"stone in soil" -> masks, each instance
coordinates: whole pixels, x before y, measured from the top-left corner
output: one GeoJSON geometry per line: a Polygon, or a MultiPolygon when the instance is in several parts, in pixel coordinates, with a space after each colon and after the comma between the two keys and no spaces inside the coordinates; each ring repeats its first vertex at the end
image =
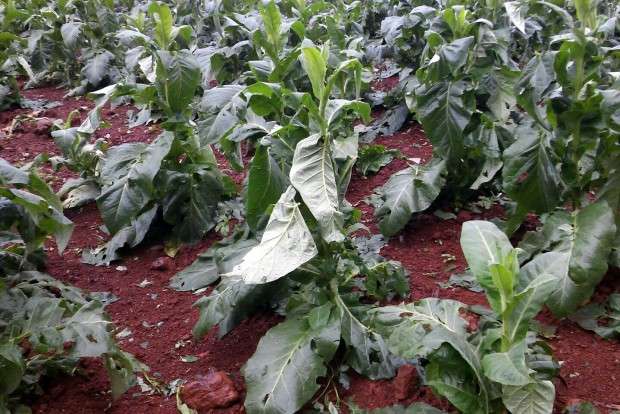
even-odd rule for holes
{"type": "Polygon", "coordinates": [[[181,394],[183,402],[200,413],[209,410],[219,408],[227,408],[239,400],[240,396],[233,383],[226,373],[220,371],[215,372],[211,372],[205,376],[198,377],[193,381],[189,382],[182,387],[181,394]]]}
{"type": "Polygon", "coordinates": [[[417,372],[416,367],[410,364],[407,364],[400,367],[398,371],[397,375],[393,383],[394,387],[395,395],[398,400],[403,400],[409,397],[413,391],[417,383],[417,372]]]}

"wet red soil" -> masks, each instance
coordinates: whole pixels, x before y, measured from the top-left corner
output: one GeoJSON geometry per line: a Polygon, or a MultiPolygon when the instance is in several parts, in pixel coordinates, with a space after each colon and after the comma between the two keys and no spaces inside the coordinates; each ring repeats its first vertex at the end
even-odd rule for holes
{"type": "MultiPolygon", "coordinates": [[[[91,292],[108,291],[120,298],[106,308],[119,332],[131,332],[118,340],[122,348],[132,353],[150,367],[149,376],[163,385],[177,379],[190,380],[210,370],[221,370],[229,374],[239,391],[243,392],[243,380],[240,369],[254,351],[261,336],[278,321],[277,316],[265,314],[249,318],[220,340],[214,331],[199,341],[192,341],[191,330],[199,315],[192,305],[199,296],[189,293],[172,291],[168,286],[170,277],[191,263],[198,254],[218,238],[212,234],[197,245],[183,248],[165,270],[151,270],[153,260],[166,255],[158,241],[150,241],[129,252],[123,260],[106,267],[94,267],[80,263],[81,249],[98,246],[107,237],[98,229],[102,222],[95,205],[88,205],[65,213],[76,225],[70,244],[61,257],[49,246],[47,271],[59,279],[91,292]],[[198,357],[193,363],[182,362],[181,357],[189,355],[198,357]]],[[[440,287],[452,273],[463,271],[466,265],[459,244],[461,224],[469,219],[500,217],[502,208],[494,207],[482,213],[459,211],[456,218],[444,220],[432,214],[422,214],[413,219],[400,235],[392,238],[382,252],[385,257],[400,261],[410,273],[411,300],[432,296],[459,300],[467,304],[485,304],[484,295],[457,287],[440,287]]],[[[576,399],[591,401],[604,413],[620,406],[620,343],[604,340],[568,321],[557,321],[544,311],[538,318],[557,327],[556,335],[549,340],[557,359],[562,362],[561,376],[556,382],[557,394],[556,409],[559,413],[568,401],[576,399]]],[[[105,370],[97,360],[82,361],[82,375],[54,380],[46,385],[46,393],[33,405],[34,413],[177,413],[175,399],[133,388],[118,401],[112,402],[105,370]]],[[[413,162],[427,162],[432,155],[432,148],[418,124],[410,123],[399,133],[389,137],[379,137],[375,142],[401,151],[408,159],[396,159],[377,174],[366,178],[354,174],[347,196],[348,200],[363,211],[363,221],[374,233],[378,232],[372,206],[364,200],[393,173],[413,162]]],[[[417,387],[402,401],[396,397],[394,380],[373,381],[352,374],[349,390],[339,390],[340,399],[368,408],[425,401],[440,408],[449,409],[449,404],[436,397],[425,387],[417,387]]],[[[48,134],[34,131],[34,122],[25,122],[8,139],[0,137],[0,157],[22,164],[43,151],[53,155],[57,150],[48,134]]],[[[103,110],[110,127],[97,132],[96,137],[105,137],[112,144],[134,141],[150,141],[157,133],[157,127],[140,127],[127,131],[127,105],[111,110],[103,110]]],[[[63,106],[34,114],[35,117],[65,118],[71,110],[80,109],[82,117],[92,105],[87,99],[63,99],[64,91],[52,87],[23,92],[26,97],[62,100],[63,106]]],[[[14,117],[32,112],[20,109],[0,113],[0,130],[6,127],[14,117]]],[[[605,282],[603,289],[605,294],[620,290],[618,283],[605,282]]],[[[55,172],[55,188],[72,173],[55,172]]],[[[221,412],[235,413],[244,411],[241,402],[221,412]]],[[[239,184],[244,174],[234,172],[222,165],[239,184]]]]}

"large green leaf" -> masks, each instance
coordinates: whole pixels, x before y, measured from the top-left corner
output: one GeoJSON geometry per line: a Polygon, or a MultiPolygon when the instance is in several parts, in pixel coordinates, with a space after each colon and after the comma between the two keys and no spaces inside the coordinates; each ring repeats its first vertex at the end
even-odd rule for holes
{"type": "Polygon", "coordinates": [[[503,394],[502,399],[506,407],[513,414],[547,414],[552,413],[555,399],[555,387],[551,381],[537,381],[521,386],[505,386],[502,388],[503,394]]]}
{"type": "Polygon", "coordinates": [[[77,45],[82,29],[83,24],[78,22],[69,22],[63,24],[60,29],[61,36],[64,43],[67,48],[72,49],[77,45]]]}
{"type": "Polygon", "coordinates": [[[507,352],[502,352],[486,354],[482,360],[482,365],[485,375],[491,380],[504,385],[521,386],[528,384],[532,381],[529,375],[528,368],[525,363],[525,356],[526,346],[524,340],[512,346],[507,352]]]}
{"type": "Polygon", "coordinates": [[[111,65],[114,59],[114,55],[108,51],[104,51],[104,52],[97,54],[91,59],[88,62],[84,67],[83,73],[90,85],[96,86],[100,85],[103,80],[109,75],[111,65]]]}
{"type": "Polygon", "coordinates": [[[340,339],[340,322],[335,311],[328,308],[326,312],[319,308],[321,313],[327,315],[317,319],[314,314],[319,311],[315,310],[306,318],[295,318],[286,320],[268,331],[259,343],[256,352],[248,361],[243,369],[247,390],[245,407],[248,414],[263,413],[284,414],[295,413],[320,389],[316,379],[325,375],[327,370],[326,365],[331,359],[337,349],[340,339]]]}
{"type": "Polygon", "coordinates": [[[158,51],[157,79],[158,91],[165,104],[170,116],[178,116],[188,110],[188,106],[193,100],[195,92],[201,81],[201,74],[199,66],[194,56],[190,53],[186,51],[171,53],[172,52],[158,51]]]}
{"type": "Polygon", "coordinates": [[[295,190],[291,185],[277,202],[274,208],[260,243],[249,251],[240,263],[228,274],[241,276],[247,284],[260,284],[270,282],[285,276],[317,255],[317,249],[311,234],[294,199],[296,194],[295,190]]]}
{"type": "Polygon", "coordinates": [[[300,58],[303,67],[311,82],[314,95],[317,99],[322,99],[325,86],[325,79],[327,68],[327,63],[320,50],[313,45],[311,41],[305,40],[302,44],[302,54],[300,58]]]}
{"type": "Polygon", "coordinates": [[[190,291],[199,289],[209,285],[219,279],[221,275],[231,271],[243,258],[246,253],[258,243],[253,239],[241,239],[231,243],[227,241],[218,242],[202,253],[198,257],[191,265],[174,275],[170,282],[170,287],[179,291],[190,291]]]}
{"type": "Polygon", "coordinates": [[[494,224],[490,222],[478,220],[463,223],[460,243],[465,257],[472,272],[480,284],[486,290],[491,306],[496,312],[501,313],[502,309],[498,287],[494,282],[491,271],[491,266],[502,263],[502,259],[508,255],[513,249],[508,237],[494,224]]]}
{"type": "Polygon", "coordinates": [[[439,370],[433,375],[433,387],[460,407],[477,407],[473,412],[488,412],[489,398],[486,379],[483,374],[481,361],[476,348],[468,342],[467,323],[461,316],[460,310],[464,305],[457,301],[428,298],[415,303],[382,307],[372,312],[379,327],[388,334],[388,345],[391,351],[404,359],[425,358],[438,358],[441,362],[434,367],[439,370]],[[442,358],[441,355],[446,352],[444,344],[448,345],[462,361],[457,364],[460,369],[440,369],[444,362],[455,361],[455,357],[442,358]],[[468,381],[477,380],[477,387],[466,387],[459,374],[472,376],[468,381]]]}
{"type": "Polygon", "coordinates": [[[246,198],[246,220],[252,229],[256,230],[261,217],[268,211],[269,206],[277,202],[280,196],[286,189],[288,185],[287,178],[282,172],[278,164],[270,153],[270,147],[259,145],[256,151],[249,170],[246,198]]]}
{"type": "Polygon", "coordinates": [[[468,36],[440,46],[428,67],[428,71],[431,78],[438,81],[459,73],[459,69],[466,63],[470,48],[474,41],[474,36],[468,36]]]}
{"type": "MultiPolygon", "coordinates": [[[[507,318],[504,322],[507,325],[506,334],[511,344],[525,339],[530,326],[530,322],[539,312],[546,301],[557,287],[557,279],[549,272],[540,274],[515,295],[512,300],[509,314],[507,318]]],[[[529,274],[520,277],[520,279],[526,280],[533,275],[529,274]]]]}
{"type": "Polygon", "coordinates": [[[368,311],[369,307],[357,305],[358,310],[353,306],[349,306],[339,294],[335,291],[335,296],[336,304],[340,313],[341,327],[341,334],[342,338],[349,347],[349,353],[347,359],[347,364],[357,372],[372,379],[390,378],[394,376],[395,372],[395,367],[392,363],[392,359],[386,343],[383,337],[363,323],[361,319],[368,311]]]}
{"type": "Polygon", "coordinates": [[[235,326],[258,310],[282,298],[278,293],[279,285],[277,281],[273,283],[256,285],[252,284],[246,284],[239,276],[224,276],[210,295],[201,298],[193,305],[200,308],[200,317],[193,330],[194,338],[201,338],[214,326],[218,326],[219,337],[222,337],[232,330],[235,326]]]}
{"type": "Polygon", "coordinates": [[[173,139],[172,133],[166,132],[161,135],[134,158],[115,157],[118,153],[108,153],[102,164],[102,179],[106,184],[102,189],[102,193],[96,200],[103,219],[110,232],[115,233],[130,222],[148,204],[152,196],[153,179],[159,171],[161,163],[170,150],[173,139]],[[118,167],[120,163],[124,164],[122,168],[118,167]],[[122,170],[125,174],[119,174],[122,170]],[[103,174],[109,172],[108,176],[103,174]]]}
{"type": "Polygon", "coordinates": [[[131,220],[130,224],[122,228],[109,240],[104,245],[91,250],[84,250],[82,256],[82,262],[93,265],[109,265],[111,262],[122,258],[118,252],[122,247],[134,247],[141,243],[148,231],[156,215],[159,206],[155,205],[131,220]]]}
{"type": "Polygon", "coordinates": [[[444,183],[443,174],[445,162],[435,162],[428,166],[414,165],[398,172],[391,176],[382,189],[384,204],[377,210],[376,215],[381,219],[379,224],[382,234],[390,236],[397,234],[409,221],[412,214],[422,211],[428,208],[439,194],[444,183]]]}
{"type": "Polygon", "coordinates": [[[279,9],[274,0],[270,0],[264,7],[260,7],[259,11],[261,15],[265,31],[271,47],[273,48],[273,52],[271,54],[271,58],[276,62],[282,46],[282,41],[280,36],[282,23],[282,17],[279,9]]]}
{"type": "Polygon", "coordinates": [[[416,109],[417,115],[433,145],[434,149],[440,156],[450,159],[460,156],[463,150],[463,133],[470,120],[475,107],[468,97],[469,87],[464,81],[440,81],[429,87],[421,87],[416,90],[416,109]]]}
{"type": "Polygon", "coordinates": [[[463,359],[458,352],[445,343],[435,352],[428,357],[429,362],[425,369],[426,382],[431,388],[435,394],[442,396],[447,399],[459,410],[464,413],[481,414],[486,414],[490,412],[487,399],[480,395],[478,384],[478,379],[475,373],[472,369],[463,359]]]}
{"type": "Polygon", "coordinates": [[[65,341],[69,341],[75,343],[71,349],[71,355],[78,357],[94,357],[99,356],[109,351],[112,345],[112,338],[108,331],[110,321],[105,318],[103,314],[103,305],[97,301],[92,301],[82,307],[65,322],[64,328],[61,332],[65,341]]]}
{"type": "Polygon", "coordinates": [[[557,316],[565,316],[573,312],[591,296],[595,288],[607,271],[607,261],[612,248],[616,230],[613,213],[606,202],[598,202],[570,215],[566,215],[566,222],[559,223],[561,234],[552,251],[538,256],[523,267],[522,272],[527,280],[532,280],[536,275],[545,274],[553,275],[556,280],[556,287],[546,303],[557,316]]]}
{"type": "Polygon", "coordinates": [[[24,362],[22,358],[22,353],[20,348],[13,344],[5,343],[0,346],[0,374],[0,395],[8,395],[15,391],[19,385],[25,372],[24,362]]]}
{"type": "Polygon", "coordinates": [[[540,104],[551,85],[555,80],[555,74],[553,66],[555,58],[555,52],[547,52],[543,54],[537,54],[531,59],[523,70],[520,78],[515,88],[515,94],[519,105],[526,109],[531,116],[543,125],[547,125],[544,107],[540,108],[540,104]]]}
{"type": "Polygon", "coordinates": [[[323,237],[328,241],[340,241],[344,238],[342,231],[343,218],[339,208],[338,192],[332,158],[328,143],[321,139],[320,134],[315,134],[297,143],[290,172],[290,180],[293,186],[298,190],[304,201],[320,225],[323,237]]]}
{"type": "Polygon", "coordinates": [[[202,144],[214,144],[224,137],[239,123],[241,118],[240,111],[245,108],[246,103],[240,96],[245,89],[243,85],[226,85],[221,87],[210,89],[205,92],[201,102],[201,110],[207,112],[204,123],[200,123],[200,133],[202,144]]]}
{"type": "Polygon", "coordinates": [[[193,171],[185,173],[170,171],[165,172],[162,186],[165,192],[162,202],[164,220],[174,226],[173,235],[174,239],[182,242],[191,243],[199,240],[210,230],[215,226],[218,203],[222,200],[225,191],[219,171],[208,168],[197,168],[193,171]]]}
{"type": "Polygon", "coordinates": [[[519,138],[503,152],[504,161],[503,178],[504,189],[508,195],[518,202],[524,208],[540,213],[549,212],[557,206],[560,198],[560,175],[554,163],[549,140],[549,135],[541,129],[534,127],[522,126],[516,130],[515,135],[519,138]]]}

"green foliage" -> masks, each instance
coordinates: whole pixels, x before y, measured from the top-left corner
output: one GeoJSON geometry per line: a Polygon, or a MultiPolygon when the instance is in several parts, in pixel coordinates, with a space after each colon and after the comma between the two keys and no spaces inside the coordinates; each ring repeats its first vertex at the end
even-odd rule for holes
{"type": "Polygon", "coordinates": [[[113,339],[113,327],[105,314],[101,303],[80,291],[35,270],[41,266],[44,255],[41,249],[44,242],[50,235],[54,236],[59,254],[66,246],[74,225],[63,215],[60,201],[34,170],[20,169],[0,158],[0,209],[2,237],[0,243],[0,375],[0,412],[14,412],[28,409],[22,403],[22,398],[42,393],[39,383],[42,377],[63,374],[74,374],[81,357],[101,357],[104,361],[110,377],[113,397],[117,398],[134,384],[134,371],[146,369],[129,354],[119,349],[113,339]]]}
{"type": "MultiPolygon", "coordinates": [[[[248,170],[241,193],[244,207],[235,207],[236,229],[170,280],[173,288],[184,291],[199,290],[217,282],[212,292],[196,301],[201,316],[193,331],[197,339],[217,325],[223,336],[247,316],[264,309],[275,310],[286,319],[267,333],[244,369],[247,386],[246,410],[251,413],[299,411],[315,393],[335,355],[347,367],[372,378],[391,378],[399,358],[424,358],[426,382],[462,412],[548,413],[553,403],[552,375],[556,366],[528,326],[544,303],[558,316],[567,316],[587,301],[609,267],[620,263],[620,180],[617,10],[602,2],[581,0],[568,4],[540,1],[442,3],[297,1],[178,2],[3,0],[0,4],[0,110],[22,103],[15,77],[27,76],[26,87],[49,81],[73,86],[72,95],[94,90],[95,107],[77,128],[70,119],[52,135],[63,156],[49,158],[54,168],[67,167],[80,175],[66,182],[56,197],[34,173],[0,162],[0,209],[2,213],[2,271],[23,276],[40,264],[42,243],[51,234],[62,251],[72,229],[61,210],[95,201],[111,237],[105,245],[83,254],[85,262],[104,265],[119,258],[121,249],[139,245],[153,227],[164,227],[170,249],[199,240],[213,228],[227,235],[231,208],[222,203],[237,193],[236,185],[218,169],[214,149],[224,155],[233,170],[248,170]],[[403,230],[413,215],[446,201],[460,206],[473,196],[492,192],[510,196],[506,233],[512,234],[530,211],[541,215],[542,228],[525,235],[518,252],[494,225],[477,221],[464,224],[462,244],[473,277],[486,294],[493,313],[482,315],[479,330],[469,332],[461,303],[430,298],[411,304],[377,308],[378,302],[406,295],[409,281],[399,264],[381,259],[374,241],[350,237],[364,226],[345,196],[354,167],[363,175],[376,173],[400,154],[379,145],[357,146],[401,129],[411,110],[433,145],[433,159],[424,166],[412,161],[378,189],[376,212],[382,234],[392,236],[403,230]],[[130,102],[138,108],[127,124],[129,128],[158,121],[163,131],[153,142],[112,145],[91,138],[101,125],[103,107],[130,102]],[[399,76],[399,85],[391,92],[367,92],[369,80],[399,76]],[[369,126],[371,109],[383,104],[385,112],[369,126]],[[383,68],[375,76],[366,64],[383,68]]],[[[50,297],[43,287],[31,300],[43,300],[61,325],[85,324],[71,319],[83,309],[86,320],[105,321],[100,306],[84,296],[50,297]]],[[[102,322],[92,334],[106,344],[86,352],[106,355],[115,394],[127,384],[134,362],[108,342],[108,326],[102,322]]],[[[16,341],[0,348],[4,375],[0,387],[5,395],[19,389],[26,367],[16,341]]],[[[613,299],[607,307],[590,305],[575,315],[588,328],[610,337],[613,332],[595,321],[616,311],[613,299]]],[[[387,408],[386,412],[433,412],[426,406],[387,408]]],[[[70,332],[83,340],[82,327],[70,332]]]]}
{"type": "Polygon", "coordinates": [[[382,145],[369,145],[364,147],[360,148],[358,155],[358,159],[356,163],[356,167],[362,175],[366,176],[370,174],[375,174],[383,167],[389,164],[395,157],[399,155],[399,150],[388,150],[382,145]]]}
{"type": "Polygon", "coordinates": [[[552,413],[555,390],[548,374],[558,368],[548,357],[529,330],[529,323],[539,311],[557,283],[554,276],[543,271],[533,271],[527,266],[520,270],[517,259],[517,250],[513,248],[505,235],[492,223],[480,221],[470,221],[463,224],[461,245],[472,272],[484,290],[493,312],[480,318],[480,330],[470,333],[463,315],[464,305],[456,301],[428,298],[411,304],[379,308],[373,312],[380,331],[386,335],[390,351],[406,359],[426,358],[429,362],[425,369],[427,383],[438,393],[446,398],[462,412],[496,413],[502,405],[512,413],[552,413]],[[530,362],[537,358],[548,359],[548,365],[544,369],[530,362]]]}

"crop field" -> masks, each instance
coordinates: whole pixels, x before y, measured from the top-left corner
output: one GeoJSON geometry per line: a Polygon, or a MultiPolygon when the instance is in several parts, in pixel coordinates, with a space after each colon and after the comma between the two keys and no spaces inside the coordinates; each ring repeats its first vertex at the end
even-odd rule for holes
{"type": "Polygon", "coordinates": [[[620,414],[620,4],[607,0],[0,0],[0,414],[176,414],[232,413],[265,414],[320,413],[339,414],[620,414]]]}

